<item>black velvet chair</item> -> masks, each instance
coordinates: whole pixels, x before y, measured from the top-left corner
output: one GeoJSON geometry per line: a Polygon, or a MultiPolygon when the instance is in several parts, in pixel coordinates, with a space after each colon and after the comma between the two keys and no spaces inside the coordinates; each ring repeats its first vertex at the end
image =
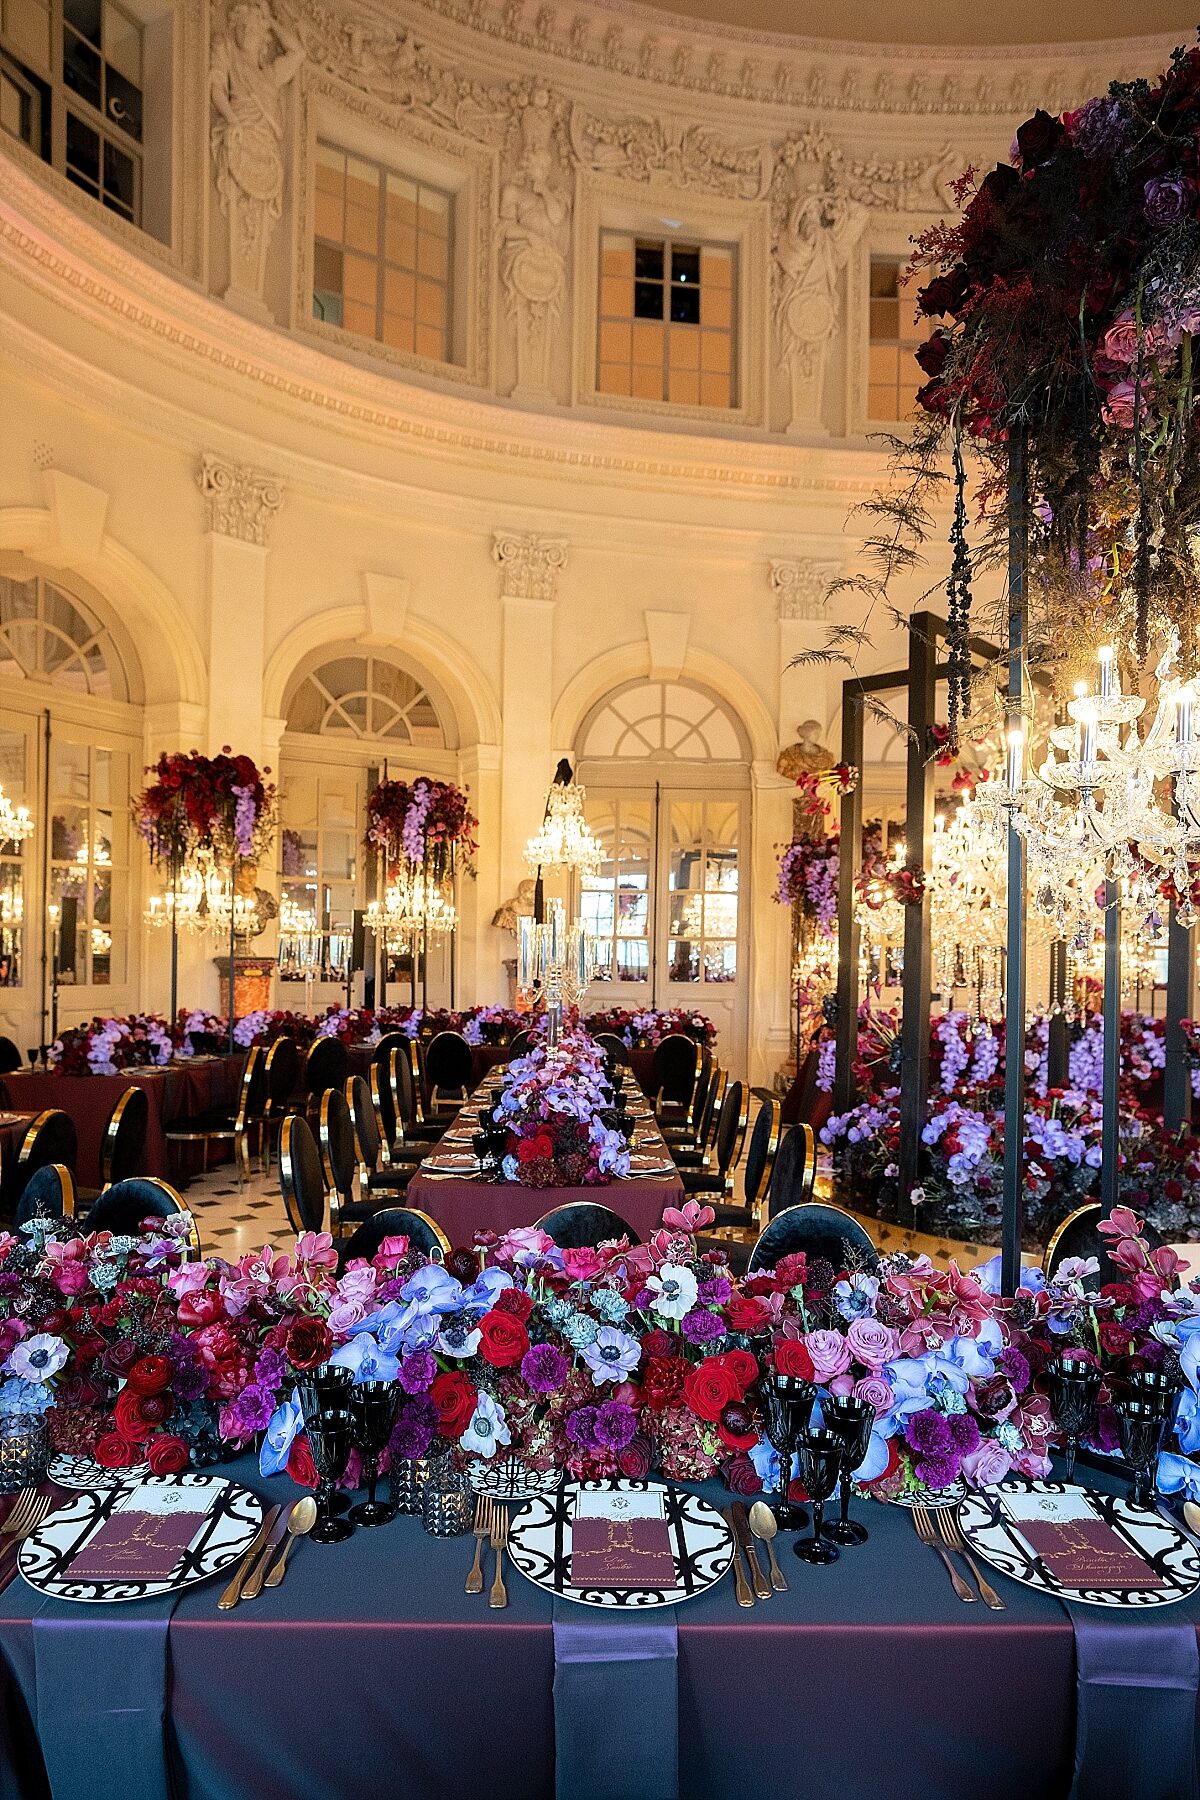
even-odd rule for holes
{"type": "MultiPolygon", "coordinates": [[[[138,1233],[146,1219],[170,1219],[179,1214],[188,1214],[188,1209],[177,1192],[169,1183],[156,1177],[136,1176],[106,1188],[91,1208],[87,1221],[89,1232],[107,1231],[117,1235],[138,1233]]],[[[198,1230],[193,1217],[187,1241],[191,1255],[199,1257],[201,1249],[198,1230]]]]}
{"type": "Polygon", "coordinates": [[[793,1206],[775,1215],[761,1233],[749,1259],[749,1271],[773,1268],[786,1255],[803,1250],[811,1261],[821,1257],[831,1263],[837,1273],[850,1269],[872,1272],[878,1265],[878,1252],[864,1227],[849,1213],[826,1203],[813,1202],[793,1206]]]}
{"type": "Polygon", "coordinates": [[[371,1090],[362,1075],[352,1075],[347,1078],[344,1093],[354,1129],[359,1160],[369,1190],[400,1191],[406,1186],[415,1167],[413,1163],[392,1167],[371,1090]]]}
{"type": "Polygon", "coordinates": [[[694,1144],[689,1130],[667,1127],[663,1132],[672,1156],[681,1169],[707,1168],[711,1166],[720,1111],[729,1082],[728,1073],[713,1060],[699,1085],[705,1089],[699,1125],[694,1144]]]}
{"type": "Polygon", "coordinates": [[[0,1034],[0,1076],[21,1070],[23,1066],[20,1050],[14,1040],[7,1036],[0,1034]]]}
{"type": "Polygon", "coordinates": [[[280,1185],[289,1224],[297,1235],[307,1231],[320,1232],[326,1229],[326,1187],[320,1151],[315,1137],[306,1120],[298,1114],[291,1114],[282,1123],[279,1150],[279,1171],[280,1185]]]}
{"type": "Polygon", "coordinates": [[[528,1029],[524,1029],[517,1032],[513,1037],[508,1048],[508,1061],[515,1061],[527,1055],[533,1044],[533,1033],[528,1029]]]}
{"type": "Polygon", "coordinates": [[[568,1202],[553,1209],[537,1221],[537,1226],[548,1234],[560,1249],[593,1248],[604,1242],[625,1237],[632,1246],[642,1241],[625,1219],[604,1204],[588,1201],[568,1202]]]}
{"type": "Polygon", "coordinates": [[[817,1165],[815,1137],[811,1126],[803,1121],[786,1130],[779,1145],[772,1177],[766,1197],[768,1219],[788,1208],[811,1201],[817,1165]]]}
{"type": "Polygon", "coordinates": [[[409,1041],[407,1034],[398,1030],[393,1030],[383,1033],[373,1048],[372,1055],[373,1064],[386,1069],[390,1055],[393,1050],[403,1048],[406,1052],[409,1041]]]}
{"type": "Polygon", "coordinates": [[[631,1065],[631,1058],[629,1049],[625,1042],[618,1034],[610,1032],[603,1032],[596,1034],[594,1041],[599,1049],[604,1053],[606,1061],[611,1068],[623,1067],[628,1069],[631,1065]]]}
{"type": "Polygon", "coordinates": [[[144,1087],[132,1083],[120,1096],[107,1122],[100,1152],[100,1169],[102,1188],[140,1174],[149,1120],[149,1098],[144,1087]]]}
{"type": "Polygon", "coordinates": [[[273,1142],[277,1143],[283,1120],[292,1103],[300,1080],[302,1061],[300,1047],[293,1037],[281,1034],[265,1050],[263,1122],[262,1131],[263,1164],[269,1170],[273,1142]]]}
{"type": "Polygon", "coordinates": [[[418,1210],[405,1207],[388,1207],[376,1212],[356,1230],[345,1243],[340,1254],[343,1269],[353,1258],[372,1258],[385,1238],[399,1236],[408,1236],[412,1247],[440,1261],[452,1249],[449,1240],[433,1218],[418,1210]]]}
{"type": "MultiPolygon", "coordinates": [[[[1052,1277],[1062,1263],[1069,1258],[1096,1258],[1099,1263],[1099,1272],[1084,1279],[1084,1287],[1091,1292],[1099,1292],[1104,1285],[1126,1281],[1129,1274],[1111,1260],[1109,1241],[1099,1233],[1098,1226],[1103,1213],[1100,1203],[1094,1202],[1081,1207],[1066,1217],[1054,1231],[1044,1253],[1043,1268],[1047,1278],[1052,1277]]],[[[1165,1241],[1160,1233],[1148,1224],[1143,1224],[1142,1234],[1151,1249],[1160,1248],[1165,1241]]]]}
{"type": "Polygon", "coordinates": [[[650,1088],[658,1118],[673,1124],[680,1124],[685,1120],[695,1087],[704,1065],[705,1051],[698,1041],[683,1033],[671,1033],[663,1038],[653,1053],[650,1088]]]}
{"type": "Polygon", "coordinates": [[[70,1170],[60,1164],[47,1164],[36,1170],[28,1180],[15,1210],[13,1224],[14,1230],[36,1218],[51,1219],[71,1219],[74,1214],[76,1195],[74,1179],[70,1170]]]}
{"type": "Polygon", "coordinates": [[[394,1123],[393,1158],[401,1147],[410,1148],[419,1145],[422,1154],[443,1135],[447,1121],[435,1122],[424,1117],[419,1084],[414,1066],[414,1045],[407,1043],[393,1051],[389,1059],[389,1085],[394,1123]]]}
{"type": "Polygon", "coordinates": [[[74,1173],[77,1161],[77,1135],[75,1126],[69,1115],[58,1109],[47,1109],[37,1115],[28,1128],[21,1144],[9,1194],[14,1208],[18,1204],[28,1180],[37,1170],[52,1164],[62,1165],[74,1173]]]}
{"type": "Polygon", "coordinates": [[[266,1052],[262,1046],[256,1045],[250,1048],[243,1068],[237,1104],[233,1110],[217,1108],[175,1120],[166,1127],[164,1134],[168,1143],[200,1143],[203,1148],[202,1170],[207,1171],[209,1143],[227,1141],[231,1143],[239,1186],[243,1185],[250,1171],[250,1134],[256,1132],[261,1149],[266,1103],[266,1052]]]}
{"type": "Polygon", "coordinates": [[[331,1089],[341,1090],[349,1070],[348,1049],[338,1037],[317,1038],[309,1048],[304,1061],[302,1084],[306,1100],[305,1110],[310,1119],[318,1118],[322,1096],[331,1089]]]}
{"type": "Polygon", "coordinates": [[[749,1096],[745,1084],[739,1080],[727,1085],[718,1115],[713,1156],[710,1166],[696,1169],[682,1168],[680,1174],[686,1192],[714,1203],[716,1199],[727,1203],[732,1197],[734,1176],[747,1133],[749,1096]]]}
{"type": "Polygon", "coordinates": [[[470,1046],[460,1032],[444,1031],[434,1036],[425,1049],[425,1076],[431,1109],[435,1115],[440,1111],[456,1111],[466,1099],[471,1087],[474,1065],[470,1046]]]}

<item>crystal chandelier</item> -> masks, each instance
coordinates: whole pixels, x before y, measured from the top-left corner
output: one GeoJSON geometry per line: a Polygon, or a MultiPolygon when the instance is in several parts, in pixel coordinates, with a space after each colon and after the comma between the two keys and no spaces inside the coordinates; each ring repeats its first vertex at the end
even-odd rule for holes
{"type": "Polygon", "coordinates": [[[570,763],[564,758],[560,762],[548,793],[543,821],[539,832],[527,842],[525,854],[526,863],[537,872],[555,869],[576,871],[583,876],[597,874],[602,860],[602,848],[587,826],[584,813],[585,792],[582,786],[575,782],[570,763]]]}
{"type": "Polygon", "coordinates": [[[34,822],[27,807],[13,804],[6,796],[2,787],[0,787],[0,845],[19,843],[31,837],[34,831],[34,822]]]}
{"type": "Polygon", "coordinates": [[[518,992],[531,1001],[540,1001],[546,1009],[549,1042],[552,1047],[559,1041],[563,1003],[579,1005],[595,973],[594,945],[581,923],[567,927],[563,902],[556,898],[547,902],[545,919],[539,921],[525,914],[518,917],[518,950],[516,980],[518,992]]]}
{"type": "Polygon", "coordinates": [[[366,915],[367,927],[384,943],[389,955],[412,954],[429,938],[441,937],[453,932],[457,922],[456,910],[450,896],[422,868],[403,865],[395,878],[387,884],[383,901],[376,900],[369,903],[366,915]]]}
{"type": "Polygon", "coordinates": [[[281,978],[294,980],[299,979],[309,985],[320,971],[322,940],[315,911],[306,908],[290,897],[281,900],[279,916],[278,962],[281,978]]]}
{"type": "Polygon", "coordinates": [[[208,904],[208,886],[203,869],[190,866],[180,874],[174,887],[161,894],[150,896],[143,916],[145,923],[154,928],[170,927],[173,922],[179,930],[201,933],[212,926],[213,921],[208,904]]]}

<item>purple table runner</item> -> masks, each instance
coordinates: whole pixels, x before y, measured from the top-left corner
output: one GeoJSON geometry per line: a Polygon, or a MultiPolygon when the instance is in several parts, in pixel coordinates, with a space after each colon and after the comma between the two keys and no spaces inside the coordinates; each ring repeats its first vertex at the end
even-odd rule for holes
{"type": "Polygon", "coordinates": [[[677,1628],[673,1607],[643,1611],[590,1608],[556,1598],[553,1603],[555,1780],[556,1800],[679,1800],[677,1628]]]}
{"type": "Polygon", "coordinates": [[[35,1672],[37,1729],[52,1800],[174,1800],[166,1737],[168,1710],[168,1631],[179,1593],[151,1600],[114,1606],[76,1604],[46,1599],[34,1617],[32,1627],[35,1672]]]}
{"type": "Polygon", "coordinates": [[[1198,1681],[1200,1670],[1195,1623],[1064,1603],[1075,1633],[1076,1671],[1076,1755],[1071,1800],[1196,1800],[1195,1734],[1198,1681]]]}

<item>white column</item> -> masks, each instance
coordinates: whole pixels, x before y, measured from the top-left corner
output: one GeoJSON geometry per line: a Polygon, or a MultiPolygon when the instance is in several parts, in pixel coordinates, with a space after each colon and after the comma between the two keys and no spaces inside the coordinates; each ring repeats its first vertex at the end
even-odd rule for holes
{"type": "Polygon", "coordinates": [[[757,760],[751,764],[751,892],[757,897],[754,909],[750,967],[750,1001],[749,1073],[751,1084],[770,1086],[788,1056],[791,995],[790,944],[790,910],[774,902],[778,847],[790,840],[792,786],[768,760],[757,760]]]}
{"type": "Polygon", "coordinates": [[[508,999],[502,960],[511,953],[511,940],[491,923],[507,892],[501,881],[501,746],[483,742],[464,749],[460,757],[460,777],[470,793],[471,807],[479,821],[479,849],[476,859],[476,876],[459,878],[458,999],[459,1006],[503,1002],[508,999]]]}
{"type": "Polygon", "coordinates": [[[565,542],[528,533],[496,531],[492,554],[501,568],[502,657],[501,665],[500,884],[503,899],[512,896],[528,871],[524,861],[524,846],[540,824],[545,795],[554,771],[551,740],[553,629],[557,577],[566,560],[565,542]]]}
{"type": "Polygon", "coordinates": [[[203,457],[197,478],[206,505],[209,702],[208,749],[213,754],[227,744],[236,752],[251,755],[261,764],[265,753],[262,708],[269,522],[282,504],[282,488],[271,476],[209,452],[203,457]]]}

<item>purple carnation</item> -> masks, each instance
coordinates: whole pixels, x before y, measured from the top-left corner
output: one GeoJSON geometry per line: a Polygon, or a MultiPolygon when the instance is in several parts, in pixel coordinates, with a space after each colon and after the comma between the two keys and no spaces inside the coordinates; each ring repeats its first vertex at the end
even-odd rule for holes
{"type": "Polygon", "coordinates": [[[568,1440],[581,1449],[590,1449],[596,1447],[596,1426],[599,1409],[595,1406],[585,1405],[574,1410],[566,1419],[566,1433],[568,1440]]]}
{"type": "Polygon", "coordinates": [[[285,1360],[281,1352],[265,1347],[260,1352],[254,1366],[253,1379],[255,1383],[275,1390],[283,1383],[286,1366],[285,1360]]]}
{"type": "Polygon", "coordinates": [[[1022,1352],[1011,1346],[1001,1351],[995,1358],[995,1366],[1008,1380],[1016,1393],[1021,1393],[1028,1387],[1030,1380],[1030,1367],[1027,1359],[1022,1352]]]}
{"type": "Polygon", "coordinates": [[[636,1419],[632,1408],[623,1402],[609,1401],[604,1403],[597,1409],[594,1430],[595,1442],[601,1447],[619,1451],[630,1443],[636,1432],[636,1419]]]}
{"type": "Polygon", "coordinates": [[[681,1333],[690,1343],[698,1345],[719,1340],[725,1336],[725,1325],[721,1318],[712,1311],[702,1308],[694,1308],[681,1320],[681,1333]]]}
{"type": "Polygon", "coordinates": [[[267,1427],[275,1410],[275,1396],[273,1391],[257,1383],[250,1383],[237,1397],[229,1409],[229,1416],[236,1424],[238,1436],[248,1436],[267,1427]]]}
{"type": "Polygon", "coordinates": [[[725,1276],[717,1276],[700,1282],[698,1286],[697,1298],[702,1304],[710,1306],[722,1306],[728,1302],[732,1293],[731,1282],[725,1276]]]}
{"type": "Polygon", "coordinates": [[[935,1456],[921,1459],[915,1464],[915,1472],[919,1480],[932,1489],[949,1488],[957,1479],[960,1472],[960,1463],[957,1456],[939,1457],[935,1456]]]}
{"type": "Polygon", "coordinates": [[[534,1344],[523,1356],[520,1367],[521,1375],[532,1390],[538,1393],[547,1394],[557,1391],[566,1380],[569,1370],[569,1365],[563,1353],[552,1344],[534,1344]]]}
{"type": "Polygon", "coordinates": [[[428,1391],[437,1373],[434,1357],[427,1351],[412,1351],[402,1359],[399,1369],[399,1382],[404,1391],[411,1395],[423,1394],[428,1391]]]}
{"type": "Polygon", "coordinates": [[[1120,148],[1127,134],[1127,122],[1120,101],[1110,96],[1098,96],[1088,101],[1071,119],[1069,133],[1073,143],[1088,157],[1111,154],[1120,148]]]}
{"type": "Polygon", "coordinates": [[[910,1447],[924,1457],[945,1456],[952,1451],[953,1441],[947,1419],[941,1414],[931,1409],[910,1415],[906,1423],[905,1436],[910,1447]]]}
{"type": "Polygon", "coordinates": [[[403,1405],[389,1441],[389,1449],[393,1455],[414,1460],[425,1455],[434,1436],[436,1409],[424,1400],[415,1400],[403,1405]]]}
{"type": "Polygon", "coordinates": [[[203,1397],[207,1391],[209,1375],[209,1371],[197,1362],[177,1369],[172,1381],[172,1390],[177,1401],[187,1403],[203,1397]]]}
{"type": "Polygon", "coordinates": [[[948,1423],[952,1440],[955,1448],[961,1456],[969,1455],[977,1449],[980,1441],[980,1432],[976,1420],[968,1413],[950,1415],[948,1423]]]}

